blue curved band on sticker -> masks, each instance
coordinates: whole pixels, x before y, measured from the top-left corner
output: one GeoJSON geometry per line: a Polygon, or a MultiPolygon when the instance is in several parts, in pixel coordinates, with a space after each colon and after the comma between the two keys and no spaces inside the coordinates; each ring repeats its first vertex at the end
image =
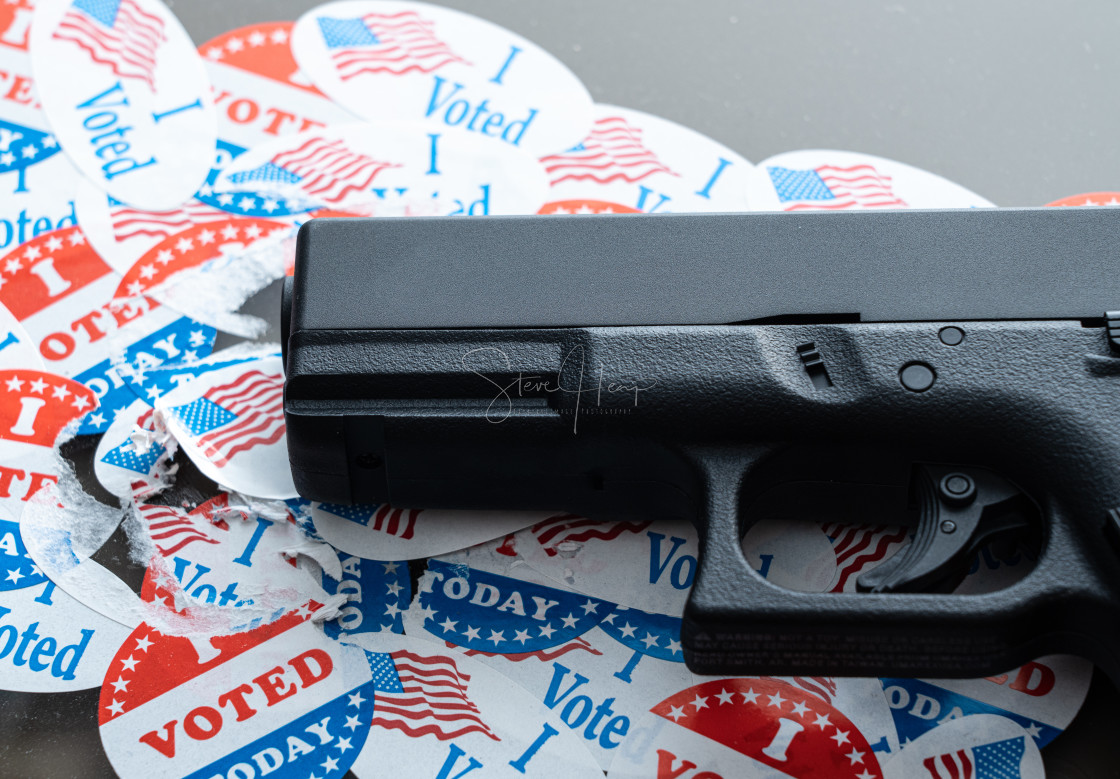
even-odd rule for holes
{"type": "MultiPolygon", "coordinates": [[[[268,775],[274,779],[304,779],[311,774],[341,776],[347,771],[360,751],[369,733],[374,707],[374,690],[371,682],[367,682],[218,760],[188,775],[185,779],[203,779],[268,775]],[[330,767],[324,772],[324,763],[330,767]]],[[[243,724],[234,722],[231,713],[225,712],[223,727],[252,727],[251,719],[243,724]]],[[[304,693],[301,687],[296,694],[304,693]]]]}
{"type": "Polygon", "coordinates": [[[982,713],[1003,716],[1019,724],[1034,737],[1036,745],[1041,749],[1063,731],[1058,728],[916,679],[902,678],[881,678],[881,682],[893,717],[900,744],[904,745],[946,721],[968,715],[982,713]]]}
{"type": "Polygon", "coordinates": [[[684,663],[680,642],[681,618],[651,613],[623,607],[617,607],[600,622],[599,627],[610,636],[632,650],[663,660],[684,663]]]}
{"type": "Polygon", "coordinates": [[[332,595],[340,592],[352,595],[352,600],[342,607],[338,619],[323,622],[325,634],[334,639],[351,635],[386,631],[404,633],[402,614],[411,602],[411,586],[407,561],[385,562],[365,559],[350,555],[340,554],[344,576],[339,583],[323,573],[322,584],[325,590],[332,595]]]}
{"type": "MultiPolygon", "coordinates": [[[[213,186],[221,174],[224,167],[246,151],[244,148],[220,139],[217,142],[216,156],[219,161],[219,165],[211,169],[204,184],[196,195],[197,199],[213,207],[237,216],[261,218],[271,218],[295,215],[322,207],[322,204],[274,197],[269,192],[247,191],[214,193],[213,186]]],[[[269,177],[263,175],[251,180],[270,181],[269,177]]],[[[250,172],[246,172],[243,177],[247,176],[250,172]]]]}
{"type": "Polygon", "coordinates": [[[18,523],[0,519],[0,592],[20,589],[40,584],[47,579],[39,569],[23,544],[18,523]]]}
{"type": "Polygon", "coordinates": [[[173,385],[168,377],[166,387],[149,380],[149,369],[181,360],[191,361],[205,357],[211,353],[216,333],[214,328],[200,324],[187,317],[180,317],[162,328],[136,341],[124,350],[124,363],[114,367],[108,358],[74,377],[77,381],[90,388],[98,398],[99,406],[81,419],[78,434],[103,433],[117,415],[139,398],[149,403],[173,385]]]}
{"type": "Polygon", "coordinates": [[[426,582],[431,590],[420,594],[420,607],[426,618],[423,625],[431,635],[463,647],[493,653],[514,654],[544,650],[567,642],[599,624],[616,607],[607,601],[433,559],[429,561],[426,582]]]}

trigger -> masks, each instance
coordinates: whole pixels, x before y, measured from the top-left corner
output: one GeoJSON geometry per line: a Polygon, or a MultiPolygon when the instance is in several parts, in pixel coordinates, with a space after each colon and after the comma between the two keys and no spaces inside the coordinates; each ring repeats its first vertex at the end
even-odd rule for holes
{"type": "Polygon", "coordinates": [[[1025,496],[1007,481],[984,469],[963,469],[936,465],[921,465],[917,467],[915,490],[919,506],[919,522],[912,542],[882,564],[857,578],[857,586],[860,592],[926,592],[951,589],[962,578],[979,548],[997,536],[1028,528],[1030,512],[1021,510],[1025,496]]]}

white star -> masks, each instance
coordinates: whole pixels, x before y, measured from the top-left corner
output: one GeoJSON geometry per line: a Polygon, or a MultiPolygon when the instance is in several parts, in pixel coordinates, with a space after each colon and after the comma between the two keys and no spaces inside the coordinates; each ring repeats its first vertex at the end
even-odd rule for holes
{"type": "Polygon", "coordinates": [[[23,380],[19,379],[18,376],[14,376],[5,382],[7,385],[8,391],[20,391],[23,384],[23,380]]]}
{"type": "Polygon", "coordinates": [[[827,715],[821,714],[816,717],[814,724],[818,727],[823,729],[832,725],[827,715]]]}
{"type": "Polygon", "coordinates": [[[854,765],[858,763],[863,763],[863,757],[864,753],[858,751],[853,747],[852,752],[845,755],[851,761],[849,765],[854,765]]]}
{"type": "Polygon", "coordinates": [[[53,135],[47,135],[42,139],[41,143],[44,148],[54,148],[57,146],[57,142],[53,135]]]}
{"type": "Polygon", "coordinates": [[[24,575],[20,573],[20,569],[18,567],[14,569],[9,569],[8,575],[6,576],[5,579],[14,583],[18,583],[19,579],[24,578],[24,575]]]}
{"type": "Polygon", "coordinates": [[[226,48],[229,52],[234,53],[240,51],[244,48],[244,43],[240,38],[232,37],[226,43],[226,48]]]}
{"type": "Polygon", "coordinates": [[[52,386],[52,396],[57,399],[64,399],[72,393],[63,385],[52,386]]]}
{"type": "Polygon", "coordinates": [[[81,245],[85,243],[85,238],[80,230],[76,230],[69,235],[69,240],[72,246],[81,245]]]}
{"type": "Polygon", "coordinates": [[[792,713],[794,713],[800,716],[804,716],[808,711],[807,705],[803,702],[800,701],[795,703],[792,709],[792,713]]]}
{"type": "Polygon", "coordinates": [[[620,629],[621,635],[624,637],[634,637],[636,627],[630,625],[628,620],[625,625],[620,629]]]}
{"type": "Polygon", "coordinates": [[[247,237],[254,240],[260,236],[262,232],[260,225],[252,224],[244,229],[244,232],[247,237]]]}
{"type": "Polygon", "coordinates": [[[178,239],[175,245],[175,249],[181,254],[191,251],[194,247],[193,241],[185,237],[178,239]]]}
{"type": "Polygon", "coordinates": [[[192,346],[200,346],[204,344],[207,339],[205,334],[200,330],[196,331],[191,331],[189,335],[189,341],[192,346]]]}
{"type": "Polygon", "coordinates": [[[856,776],[856,779],[877,779],[876,775],[866,770],[856,776]]]}
{"type": "Polygon", "coordinates": [[[144,265],[139,268],[138,273],[141,278],[149,279],[157,275],[157,269],[151,264],[144,265]]]}
{"type": "Polygon", "coordinates": [[[106,707],[112,715],[118,715],[123,713],[124,708],[124,704],[114,699],[112,703],[106,707]]]}
{"type": "Polygon", "coordinates": [[[250,196],[244,196],[238,201],[237,206],[242,210],[248,210],[253,208],[256,204],[256,199],[250,196]]]}
{"type": "Polygon", "coordinates": [[[646,636],[641,641],[646,645],[647,649],[651,648],[658,645],[658,638],[652,634],[647,632],[646,636]]]}
{"type": "Polygon", "coordinates": [[[667,649],[668,648],[671,654],[675,654],[681,652],[681,646],[680,642],[669,638],[667,649]]]}
{"type": "Polygon", "coordinates": [[[398,596],[402,588],[400,584],[395,581],[387,585],[387,593],[395,597],[398,596]]]}
{"type": "Polygon", "coordinates": [[[258,47],[262,45],[266,42],[266,37],[261,31],[255,31],[248,36],[249,45],[253,47],[258,47]]]}
{"type": "Polygon", "coordinates": [[[1025,729],[1031,737],[1037,740],[1039,739],[1041,734],[1041,730],[1039,726],[1033,722],[1025,729]]]}
{"type": "Polygon", "coordinates": [[[12,256],[5,265],[5,271],[9,273],[14,273],[20,270],[23,267],[18,258],[12,256]]]}
{"type": "Polygon", "coordinates": [[[744,704],[748,703],[755,704],[760,694],[755,693],[751,687],[746,693],[740,693],[744,700],[744,704]]]}
{"type": "Polygon", "coordinates": [[[540,636],[548,638],[551,638],[552,634],[556,632],[556,630],[552,628],[550,623],[543,626],[539,626],[540,636]]]}
{"type": "Polygon", "coordinates": [[[336,745],[340,750],[341,753],[345,753],[349,749],[353,748],[349,738],[342,738],[340,737],[336,745]]]}
{"type": "Polygon", "coordinates": [[[618,615],[614,612],[612,612],[603,618],[602,622],[613,625],[615,617],[618,615]]]}
{"type": "Polygon", "coordinates": [[[442,627],[445,632],[454,631],[458,621],[452,621],[448,616],[443,623],[440,623],[440,627],[442,627]]]}
{"type": "Polygon", "coordinates": [[[24,158],[31,159],[35,157],[38,153],[38,147],[33,144],[29,144],[24,146],[21,152],[21,154],[24,158]]]}
{"type": "Polygon", "coordinates": [[[32,393],[41,394],[45,391],[47,385],[45,381],[41,379],[36,379],[29,384],[29,389],[32,393]]]}
{"type": "Polygon", "coordinates": [[[424,605],[419,609],[419,613],[422,619],[422,624],[431,619],[434,623],[434,617],[438,612],[432,608],[430,605],[424,605]]]}
{"type": "Polygon", "coordinates": [[[516,630],[514,640],[518,641],[523,644],[531,637],[528,630],[516,630]]]}
{"type": "Polygon", "coordinates": [[[288,38],[288,34],[286,30],[282,29],[276,29],[270,33],[270,38],[273,43],[280,44],[287,42],[288,38]]]}
{"type": "Polygon", "coordinates": [[[707,697],[702,697],[697,694],[692,702],[690,702],[697,710],[707,707],[707,697]]]}
{"type": "Polygon", "coordinates": [[[776,707],[781,709],[782,705],[786,702],[786,699],[782,698],[779,693],[767,697],[769,697],[770,702],[767,706],[776,707]]]}
{"type": "Polygon", "coordinates": [[[671,710],[668,716],[674,719],[674,721],[679,721],[680,718],[685,716],[685,713],[683,707],[671,707],[671,710]]]}
{"type": "Polygon", "coordinates": [[[165,266],[174,260],[174,253],[167,249],[163,249],[158,252],[155,261],[165,266]]]}
{"type": "Polygon", "coordinates": [[[347,706],[352,706],[359,707],[366,700],[361,696],[360,691],[348,695],[349,701],[347,706]]]}
{"type": "Polygon", "coordinates": [[[202,245],[208,245],[214,241],[217,235],[212,231],[208,229],[204,229],[196,236],[198,241],[202,245]]]}
{"type": "Polygon", "coordinates": [[[6,167],[14,164],[15,160],[15,156],[11,151],[7,152],[0,153],[0,164],[6,167]]]}
{"type": "Polygon", "coordinates": [[[831,738],[836,741],[838,747],[839,746],[845,743],[849,743],[848,732],[837,729],[837,731],[831,738]]]}
{"type": "Polygon", "coordinates": [[[122,666],[127,670],[131,671],[134,670],[139,661],[131,655],[126,659],[121,661],[122,666]]]}
{"type": "Polygon", "coordinates": [[[469,640],[477,640],[480,638],[479,633],[479,629],[469,626],[464,632],[464,636],[469,640]]]}
{"type": "Polygon", "coordinates": [[[204,54],[208,59],[216,61],[222,59],[224,53],[221,48],[215,46],[215,47],[208,48],[204,54]]]}
{"type": "Polygon", "coordinates": [[[308,604],[304,603],[297,608],[294,612],[294,615],[304,619],[308,617],[312,614],[312,610],[309,608],[308,604]]]}
{"type": "Polygon", "coordinates": [[[136,639],[136,649],[139,651],[145,651],[146,653],[147,648],[151,646],[153,642],[143,636],[136,639]]]}
{"type": "Polygon", "coordinates": [[[561,618],[561,620],[565,627],[574,628],[579,618],[571,613],[567,617],[561,618]]]}
{"type": "Polygon", "coordinates": [[[261,208],[266,211],[270,213],[274,211],[279,207],[279,203],[275,200],[270,198],[266,198],[262,200],[261,208]]]}
{"type": "Polygon", "coordinates": [[[595,613],[598,606],[598,604],[594,602],[589,599],[586,603],[580,607],[583,608],[585,615],[595,613]]]}
{"type": "Polygon", "coordinates": [[[123,677],[119,677],[118,680],[109,683],[114,687],[114,692],[123,692],[127,691],[127,687],[131,680],[124,680],[123,677]]]}
{"type": "Polygon", "coordinates": [[[145,289],[145,285],[141,282],[138,281],[130,283],[127,287],[128,291],[130,295],[141,295],[145,289]]]}
{"type": "MultiPolygon", "coordinates": [[[[24,259],[29,262],[32,262],[36,260],[41,256],[42,252],[37,246],[28,246],[24,254],[24,259]]],[[[49,251],[57,251],[61,246],[62,241],[56,237],[58,236],[51,236],[50,241],[55,242],[58,246],[49,247],[49,251]]]]}
{"type": "Polygon", "coordinates": [[[569,214],[572,212],[560,206],[556,206],[553,210],[548,213],[555,214],[569,214]]]}
{"type": "Polygon", "coordinates": [[[506,640],[503,634],[505,631],[495,631],[491,629],[491,636],[486,640],[493,642],[496,646],[500,643],[506,640]]]}
{"type": "Polygon", "coordinates": [[[725,689],[723,689],[716,697],[720,700],[720,705],[733,703],[733,697],[734,693],[730,692],[725,689]]]}
{"type": "Polygon", "coordinates": [[[73,407],[80,411],[84,410],[86,406],[90,405],[90,401],[84,396],[80,395],[75,395],[75,396],[71,403],[73,407]]]}
{"type": "Polygon", "coordinates": [[[58,237],[54,235],[51,235],[46,242],[47,251],[52,253],[60,250],[63,246],[63,241],[58,237]]]}
{"type": "MultiPolygon", "coordinates": [[[[233,200],[233,195],[230,193],[220,193],[217,197],[218,203],[223,206],[229,206],[233,200]]],[[[236,237],[236,228],[233,228],[234,233],[234,237],[236,237]]],[[[223,230],[223,235],[228,228],[228,227],[223,230]]]]}
{"type": "Polygon", "coordinates": [[[329,773],[334,770],[338,770],[338,763],[337,759],[328,756],[324,763],[320,764],[326,769],[327,773],[329,773]]]}
{"type": "Polygon", "coordinates": [[[361,722],[358,716],[351,716],[347,715],[347,720],[344,727],[348,728],[354,731],[361,726],[361,722]]]}
{"type": "Polygon", "coordinates": [[[399,562],[389,562],[385,563],[382,563],[383,567],[383,571],[385,574],[396,573],[399,566],[399,562]]]}
{"type": "Polygon", "coordinates": [[[387,604],[384,614],[391,617],[395,619],[398,614],[402,612],[401,608],[394,603],[387,604]]]}

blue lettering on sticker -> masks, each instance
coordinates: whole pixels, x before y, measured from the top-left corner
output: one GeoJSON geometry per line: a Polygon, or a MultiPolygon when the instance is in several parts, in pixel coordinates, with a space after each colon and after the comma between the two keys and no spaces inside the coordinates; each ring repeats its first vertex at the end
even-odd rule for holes
{"type": "Polygon", "coordinates": [[[658,584],[668,570],[668,581],[676,590],[685,590],[691,587],[697,566],[696,556],[685,554],[677,555],[680,547],[686,543],[686,539],[675,537],[669,538],[669,546],[663,553],[661,544],[665,539],[664,534],[648,531],[647,536],[650,540],[650,553],[649,584],[658,584]]]}
{"type": "Polygon", "coordinates": [[[903,745],[918,738],[941,723],[972,714],[982,713],[999,715],[1015,721],[1027,730],[1034,738],[1038,747],[1046,747],[1062,730],[1050,725],[916,679],[902,678],[882,678],[881,682],[887,702],[891,710],[899,741],[903,745]]]}
{"type": "Polygon", "coordinates": [[[330,594],[345,593],[350,599],[340,608],[338,618],[324,622],[324,630],[329,637],[336,638],[357,634],[387,631],[404,633],[402,616],[411,600],[411,586],[407,561],[382,562],[349,555],[342,557],[342,580],[337,582],[323,573],[322,586],[330,594]]]}
{"type": "Polygon", "coordinates": [[[35,673],[47,673],[51,676],[68,681],[75,679],[77,669],[91,640],[95,633],[94,629],[79,628],[76,633],[66,637],[56,637],[39,634],[39,621],[23,626],[12,624],[8,618],[12,611],[5,607],[0,607],[0,669],[6,664],[16,667],[24,667],[35,673]],[[63,645],[64,640],[75,642],[63,645]]]}
{"type": "Polygon", "coordinates": [[[464,92],[464,84],[450,82],[439,76],[433,76],[434,82],[425,117],[438,119],[448,126],[458,127],[490,137],[497,137],[514,146],[519,146],[525,134],[539,113],[539,109],[530,108],[528,114],[515,120],[508,119],[505,114],[492,108],[487,97],[473,103],[464,92]]]}
{"type": "Polygon", "coordinates": [[[101,166],[102,176],[108,182],[119,176],[157,164],[156,158],[152,156],[145,160],[131,156],[131,142],[128,135],[134,130],[133,126],[123,123],[120,112],[131,106],[120,79],[110,87],[75,106],[75,110],[85,111],[81,118],[81,125],[90,135],[89,141],[97,158],[106,161],[101,166]]]}
{"type": "Polygon", "coordinates": [[[580,594],[432,559],[421,581],[419,600],[426,630],[437,638],[464,647],[493,653],[508,654],[542,651],[568,642],[602,622],[615,608],[614,604],[580,594]]]}
{"type": "Polygon", "coordinates": [[[572,671],[558,662],[553,662],[553,676],[543,701],[548,708],[555,710],[559,707],[559,716],[564,723],[590,741],[597,741],[603,749],[612,749],[618,746],[629,731],[630,719],[623,715],[616,715],[612,707],[616,699],[611,696],[596,704],[590,695],[574,693],[590,681],[585,677],[572,671]],[[567,681],[568,672],[573,674],[571,680],[567,681]]]}
{"type": "Polygon", "coordinates": [[[0,216],[0,250],[18,246],[46,232],[53,230],[75,226],[77,222],[74,200],[67,201],[68,210],[53,213],[29,214],[27,208],[23,208],[16,214],[0,216]]]}

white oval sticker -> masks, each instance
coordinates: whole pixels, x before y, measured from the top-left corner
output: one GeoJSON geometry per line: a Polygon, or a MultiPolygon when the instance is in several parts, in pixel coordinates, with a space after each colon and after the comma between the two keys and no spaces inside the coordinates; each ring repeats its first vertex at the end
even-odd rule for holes
{"type": "Polygon", "coordinates": [[[216,122],[209,83],[202,62],[184,28],[159,0],[47,0],[37,5],[31,32],[31,58],[40,99],[61,146],[85,175],[113,198],[137,207],[156,209],[173,207],[193,195],[210,170],[216,138],[216,122]]]}

